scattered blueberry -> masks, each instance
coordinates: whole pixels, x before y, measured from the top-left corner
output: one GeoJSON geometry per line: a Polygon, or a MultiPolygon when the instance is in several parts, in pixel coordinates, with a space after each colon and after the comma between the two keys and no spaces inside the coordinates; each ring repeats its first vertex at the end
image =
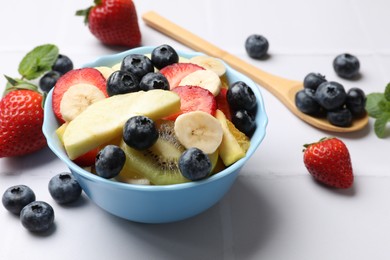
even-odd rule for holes
{"type": "Polygon", "coordinates": [[[161,69],[165,67],[166,66],[170,65],[179,61],[179,57],[177,53],[174,48],[173,49],[170,45],[164,44],[159,46],[154,49],[153,50],[151,54],[151,60],[153,64],[157,69],[161,69]]]}
{"type": "Polygon", "coordinates": [[[363,116],[366,112],[365,107],[366,102],[366,98],[365,94],[363,90],[359,88],[352,88],[348,90],[347,95],[346,102],[346,106],[351,112],[354,117],[359,117],[363,116]]]}
{"type": "Polygon", "coordinates": [[[65,173],[67,172],[58,174],[51,178],[48,185],[49,192],[52,197],[57,203],[61,204],[65,204],[73,202],[77,200],[80,196],[82,191],[81,187],[75,178],[71,173],[65,173]]]}
{"type": "Polygon", "coordinates": [[[50,228],[54,221],[54,211],[52,207],[48,203],[41,201],[34,201],[25,206],[22,210],[20,214],[20,219],[24,227],[28,230],[32,232],[42,232],[46,231],[50,228]]]}
{"type": "Polygon", "coordinates": [[[306,88],[316,90],[320,84],[327,81],[325,77],[325,76],[322,75],[318,73],[311,72],[305,76],[303,83],[305,89],[306,88]]]}
{"type": "Polygon", "coordinates": [[[337,75],[343,78],[347,79],[351,79],[357,76],[359,73],[360,64],[358,59],[356,56],[346,53],[336,56],[336,57],[333,62],[333,67],[337,75]]]}
{"type": "Polygon", "coordinates": [[[39,86],[43,92],[49,92],[55,85],[57,81],[61,76],[61,73],[57,71],[49,71],[42,76],[39,81],[39,86]]]}
{"type": "Polygon", "coordinates": [[[123,131],[123,139],[126,144],[131,147],[138,150],[142,150],[150,148],[157,140],[159,135],[156,127],[154,122],[149,118],[145,116],[135,116],[128,119],[124,126],[123,131]]]}
{"type": "Polygon", "coordinates": [[[95,168],[96,172],[99,176],[107,179],[112,178],[118,175],[122,169],[124,165],[126,160],[126,156],[123,150],[119,147],[115,145],[107,145],[97,154],[95,164],[95,168]]]}
{"type": "Polygon", "coordinates": [[[345,102],[346,98],[347,95],[343,86],[339,83],[332,81],[328,82],[325,82],[319,85],[315,93],[315,97],[318,103],[324,108],[329,111],[329,110],[333,110],[338,108],[342,106],[345,102]]]}
{"type": "Polygon", "coordinates": [[[69,57],[61,54],[59,54],[58,57],[52,67],[52,70],[56,71],[62,74],[64,74],[69,71],[73,69],[73,63],[69,57]]]}
{"type": "Polygon", "coordinates": [[[256,97],[251,88],[245,83],[241,81],[237,81],[230,86],[227,92],[227,100],[230,106],[233,110],[238,110],[243,109],[248,111],[253,109],[256,105],[257,102],[256,97]]]}
{"type": "Polygon", "coordinates": [[[245,134],[249,137],[251,137],[254,132],[256,128],[256,123],[255,121],[249,113],[245,110],[238,110],[232,113],[232,122],[238,130],[239,130],[245,134]]]}
{"type": "Polygon", "coordinates": [[[178,163],[181,174],[186,178],[193,181],[200,180],[206,178],[210,174],[212,166],[211,162],[208,156],[201,150],[197,148],[190,148],[183,152],[179,159],[178,163]]]}
{"type": "Polygon", "coordinates": [[[145,75],[141,80],[139,85],[140,89],[146,91],[155,89],[159,89],[168,90],[170,89],[168,80],[167,79],[164,75],[158,72],[150,72],[145,75]]]}
{"type": "Polygon", "coordinates": [[[319,115],[321,111],[321,107],[315,99],[315,90],[314,90],[310,88],[304,88],[296,93],[295,98],[295,104],[300,111],[306,114],[313,115],[319,115]]]}
{"type": "Polygon", "coordinates": [[[120,70],[119,70],[112,73],[107,80],[106,87],[107,85],[107,92],[109,96],[134,92],[136,92],[140,90],[139,86],[139,82],[136,76],[135,77],[132,73],[120,70]]]}
{"type": "Polygon", "coordinates": [[[343,127],[347,127],[351,125],[352,123],[352,115],[349,109],[345,108],[340,108],[335,110],[327,112],[327,118],[329,122],[333,125],[343,127]]]}
{"type": "Polygon", "coordinates": [[[14,185],[16,186],[9,187],[4,193],[2,197],[2,203],[5,208],[9,211],[15,214],[19,215],[24,206],[34,201],[35,201],[35,195],[32,189],[25,185],[14,185]]]}
{"type": "Polygon", "coordinates": [[[141,80],[143,76],[150,72],[154,72],[154,67],[151,60],[146,56],[141,54],[130,54],[125,57],[122,61],[121,67],[120,70],[129,72],[135,75],[139,81],[141,80]]]}
{"type": "Polygon", "coordinates": [[[245,44],[245,48],[248,55],[253,58],[258,59],[262,58],[267,54],[269,46],[269,42],[268,41],[264,36],[256,34],[254,34],[249,36],[246,40],[245,44]]]}

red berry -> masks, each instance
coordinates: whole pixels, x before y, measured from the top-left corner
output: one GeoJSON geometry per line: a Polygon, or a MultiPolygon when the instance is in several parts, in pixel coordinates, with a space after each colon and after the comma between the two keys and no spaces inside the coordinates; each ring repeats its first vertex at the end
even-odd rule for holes
{"type": "Polygon", "coordinates": [[[9,157],[25,155],[36,151],[46,146],[46,140],[42,132],[43,116],[42,99],[42,95],[38,92],[30,90],[15,90],[8,93],[0,102],[0,157],[9,157]]]}
{"type": "Polygon", "coordinates": [[[191,73],[196,71],[199,70],[203,70],[204,68],[195,64],[189,63],[176,63],[169,65],[160,70],[160,74],[161,73],[167,78],[171,90],[177,87],[183,78],[191,73]]]}
{"type": "Polygon", "coordinates": [[[174,120],[181,114],[186,113],[192,111],[196,111],[198,110],[206,112],[214,116],[217,106],[216,100],[212,93],[208,90],[198,86],[180,86],[173,89],[172,91],[176,93],[180,96],[180,100],[181,104],[179,113],[172,115],[166,118],[168,120],[174,120]]]}
{"type": "Polygon", "coordinates": [[[86,16],[86,21],[88,24],[90,32],[103,43],[109,45],[117,45],[130,47],[130,48],[139,46],[141,42],[141,33],[139,27],[137,14],[133,0],[94,0],[96,5],[85,10],[76,11],[76,15],[86,16]]]}
{"type": "Polygon", "coordinates": [[[80,156],[73,160],[73,162],[82,167],[86,167],[94,165],[96,157],[99,151],[99,148],[95,148],[97,149],[92,149],[92,150],[80,156]]]}
{"type": "Polygon", "coordinates": [[[65,122],[60,111],[61,101],[65,92],[72,86],[79,84],[89,84],[95,86],[101,90],[106,97],[108,96],[106,89],[106,80],[102,74],[96,69],[92,68],[83,68],[81,69],[75,69],[68,72],[58,79],[53,91],[52,101],[52,105],[54,113],[61,123],[65,122]]]}
{"type": "Polygon", "coordinates": [[[216,96],[217,108],[222,111],[225,115],[227,119],[231,121],[232,118],[231,115],[230,107],[228,103],[226,95],[227,93],[227,88],[221,88],[220,93],[216,96]]]}
{"type": "Polygon", "coordinates": [[[350,156],[349,152],[345,144],[340,140],[336,138],[325,138],[316,143],[305,145],[304,156],[304,163],[310,174],[318,181],[330,186],[337,188],[348,188],[352,186],[354,178],[350,156]]]}

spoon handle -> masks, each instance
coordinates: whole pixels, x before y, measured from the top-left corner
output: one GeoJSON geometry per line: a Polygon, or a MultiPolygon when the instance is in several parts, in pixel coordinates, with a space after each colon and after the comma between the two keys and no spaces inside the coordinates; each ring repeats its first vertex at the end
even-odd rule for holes
{"type": "Polygon", "coordinates": [[[246,75],[273,94],[285,104],[286,104],[287,95],[291,87],[302,86],[302,82],[285,79],[268,73],[225,51],[174,23],[161,16],[152,10],[142,15],[143,21],[149,26],[157,30],[178,41],[196,51],[199,51],[213,57],[219,58],[227,63],[236,70],[246,75]]]}

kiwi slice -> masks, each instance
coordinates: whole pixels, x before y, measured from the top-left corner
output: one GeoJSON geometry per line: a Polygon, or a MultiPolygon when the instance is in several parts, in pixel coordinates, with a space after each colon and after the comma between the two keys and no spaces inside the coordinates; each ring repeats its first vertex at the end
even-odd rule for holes
{"type": "MultiPolygon", "coordinates": [[[[174,121],[161,121],[156,123],[159,130],[159,137],[156,143],[151,148],[141,151],[132,148],[125,144],[123,140],[120,145],[126,154],[126,162],[124,167],[118,178],[120,180],[122,176],[135,176],[135,178],[139,178],[141,176],[148,179],[152,184],[159,185],[177,184],[179,183],[190,182],[181,173],[178,166],[178,161],[181,155],[185,151],[185,147],[180,144],[175,135],[174,130],[174,121]]],[[[218,151],[208,156],[212,163],[213,170],[218,161],[218,151]]]]}
{"type": "MultiPolygon", "coordinates": [[[[170,121],[164,121],[157,124],[159,131],[159,137],[156,143],[151,148],[141,151],[132,148],[125,144],[123,140],[121,143],[121,148],[126,152],[126,162],[124,168],[125,171],[130,171],[138,175],[140,175],[148,179],[152,184],[161,185],[174,184],[188,182],[189,180],[182,176],[178,167],[178,161],[180,156],[185,149],[176,138],[174,131],[174,123],[170,121]]],[[[127,173],[120,173],[120,175],[124,175],[127,173]]]]}

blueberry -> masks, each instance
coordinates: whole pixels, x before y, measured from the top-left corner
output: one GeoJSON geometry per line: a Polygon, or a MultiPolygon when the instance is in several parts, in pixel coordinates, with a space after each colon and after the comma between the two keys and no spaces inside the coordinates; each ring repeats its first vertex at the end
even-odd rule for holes
{"type": "Polygon", "coordinates": [[[344,87],[340,84],[336,82],[331,81],[329,82],[325,82],[319,85],[315,93],[315,98],[320,105],[327,110],[333,110],[342,106],[345,102],[347,94],[346,93],[344,87]]]}
{"type": "Polygon", "coordinates": [[[166,44],[164,44],[159,46],[154,49],[153,50],[151,54],[151,59],[153,64],[157,69],[161,69],[165,67],[174,63],[176,63],[179,61],[179,57],[175,49],[170,46],[166,44]]]}
{"type": "Polygon", "coordinates": [[[310,72],[312,73],[307,74],[305,77],[303,82],[304,88],[308,88],[311,89],[316,90],[320,84],[327,81],[325,77],[325,76],[322,75],[318,73],[310,72]]]}
{"type": "Polygon", "coordinates": [[[168,80],[167,79],[164,75],[158,72],[149,72],[151,73],[147,73],[141,80],[139,85],[140,89],[146,91],[155,89],[159,89],[168,90],[170,89],[168,80]]]}
{"type": "Polygon", "coordinates": [[[264,36],[256,34],[254,34],[249,36],[246,40],[245,44],[245,48],[248,55],[253,58],[258,59],[262,58],[267,54],[269,46],[269,42],[268,41],[264,36]]]}
{"type": "Polygon", "coordinates": [[[356,56],[346,53],[336,56],[336,57],[333,62],[333,67],[337,75],[343,78],[347,79],[351,79],[357,76],[359,73],[360,64],[358,59],[356,56]]]}
{"type": "Polygon", "coordinates": [[[210,174],[212,167],[211,161],[207,155],[201,150],[197,148],[190,148],[183,152],[179,159],[178,163],[181,174],[186,178],[193,181],[200,180],[206,178],[210,174]]]}
{"type": "Polygon", "coordinates": [[[245,110],[238,110],[232,113],[232,122],[238,130],[239,130],[245,134],[249,137],[251,137],[254,132],[256,128],[256,123],[255,121],[249,113],[245,110]]]}
{"type": "Polygon", "coordinates": [[[57,81],[61,76],[61,73],[57,71],[49,71],[42,76],[39,81],[39,86],[43,92],[49,92],[55,85],[57,81]]]}
{"type": "Polygon", "coordinates": [[[32,232],[42,232],[46,231],[50,228],[54,221],[54,211],[52,207],[48,203],[41,201],[34,201],[25,206],[22,210],[20,214],[20,219],[24,227],[28,230],[32,232]]]}
{"type": "Polygon", "coordinates": [[[109,96],[134,92],[136,92],[140,90],[139,86],[139,82],[136,76],[132,73],[120,70],[119,70],[112,73],[107,80],[106,85],[106,89],[109,96]]]}
{"type": "Polygon", "coordinates": [[[366,112],[365,107],[366,102],[366,98],[365,94],[363,90],[359,88],[352,88],[348,90],[347,95],[346,102],[346,106],[351,112],[354,117],[359,117],[363,116],[366,112]]]}
{"type": "Polygon", "coordinates": [[[115,145],[107,145],[97,154],[95,164],[95,168],[96,172],[99,176],[107,179],[112,178],[118,175],[122,169],[124,165],[126,160],[126,156],[123,150],[119,147],[115,145]]]}
{"type": "Polygon", "coordinates": [[[59,53],[58,57],[54,63],[52,67],[52,70],[56,71],[62,74],[64,74],[69,71],[73,69],[73,63],[70,58],[64,55],[60,54],[59,53]]]}
{"type": "Polygon", "coordinates": [[[295,103],[298,109],[302,112],[306,114],[315,115],[319,115],[321,111],[321,107],[315,99],[314,94],[315,96],[315,90],[314,90],[310,88],[304,88],[296,93],[295,98],[295,103]]]}
{"type": "Polygon", "coordinates": [[[81,187],[78,182],[75,178],[71,173],[65,173],[67,172],[58,174],[51,178],[48,185],[49,192],[52,197],[57,203],[61,204],[65,204],[73,202],[77,200],[80,196],[82,191],[81,187]]]}
{"type": "Polygon", "coordinates": [[[2,197],[2,203],[5,208],[9,211],[15,214],[19,215],[23,207],[32,202],[35,201],[35,195],[31,188],[25,185],[14,185],[16,186],[9,187],[4,193],[2,197]]]}
{"type": "Polygon", "coordinates": [[[135,116],[128,119],[125,124],[123,130],[123,139],[126,144],[131,147],[137,150],[142,150],[150,148],[157,140],[159,135],[156,127],[154,122],[149,118],[145,116],[135,116]]]}
{"type": "Polygon", "coordinates": [[[233,110],[237,110],[244,109],[248,111],[252,110],[256,105],[257,102],[256,97],[254,93],[250,87],[245,83],[241,81],[237,81],[230,86],[227,92],[227,100],[230,106],[233,110]]]}
{"type": "Polygon", "coordinates": [[[327,113],[327,118],[329,122],[333,125],[343,127],[347,127],[351,125],[352,123],[352,115],[349,109],[345,108],[340,108],[335,110],[329,111],[327,113]]]}
{"type": "Polygon", "coordinates": [[[121,67],[120,70],[129,72],[135,75],[139,81],[141,80],[143,76],[150,72],[154,72],[154,67],[151,60],[147,57],[145,55],[139,54],[130,54],[125,57],[122,61],[121,67]]]}

